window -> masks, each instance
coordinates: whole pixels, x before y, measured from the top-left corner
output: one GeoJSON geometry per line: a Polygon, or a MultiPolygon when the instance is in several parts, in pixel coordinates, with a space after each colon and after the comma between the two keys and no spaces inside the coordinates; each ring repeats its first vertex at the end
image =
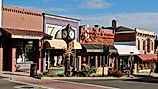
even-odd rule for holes
{"type": "Polygon", "coordinates": [[[140,40],[138,40],[138,50],[140,50],[140,40]]]}
{"type": "Polygon", "coordinates": [[[151,41],[151,50],[153,50],[153,41],[151,41]]]}
{"type": "Polygon", "coordinates": [[[147,42],[147,52],[150,53],[150,43],[151,45],[150,40],[148,37],[147,42]]]}
{"type": "Polygon", "coordinates": [[[145,50],[145,44],[146,46],[145,42],[146,43],[144,39],[143,44],[143,50],[145,50]]]}

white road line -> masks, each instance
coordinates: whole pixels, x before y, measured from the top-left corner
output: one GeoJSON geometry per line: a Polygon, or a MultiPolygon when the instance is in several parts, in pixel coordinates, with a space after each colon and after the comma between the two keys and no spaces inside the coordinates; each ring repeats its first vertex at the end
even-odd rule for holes
{"type": "Polygon", "coordinates": [[[81,83],[75,82],[66,81],[58,80],[51,80],[54,81],[63,82],[67,83],[78,84],[83,85],[96,87],[100,88],[111,89],[121,89],[119,88],[111,87],[98,85],[92,84],[81,83]]]}

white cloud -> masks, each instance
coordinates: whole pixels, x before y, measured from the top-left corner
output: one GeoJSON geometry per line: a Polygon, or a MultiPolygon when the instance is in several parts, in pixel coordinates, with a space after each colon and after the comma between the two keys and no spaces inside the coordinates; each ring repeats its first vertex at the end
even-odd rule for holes
{"type": "Polygon", "coordinates": [[[92,9],[96,9],[107,8],[111,6],[112,5],[105,0],[84,0],[83,2],[82,0],[81,7],[83,8],[92,9]]]}
{"type": "Polygon", "coordinates": [[[65,11],[67,9],[63,8],[51,7],[49,8],[45,8],[46,11],[65,11]]]}
{"type": "Polygon", "coordinates": [[[87,17],[81,16],[74,16],[72,17],[76,17],[81,19],[81,24],[90,25],[98,24],[102,26],[111,26],[111,23],[112,19],[116,19],[118,23],[118,25],[121,25],[132,28],[142,28],[156,32],[157,32],[158,27],[157,22],[158,24],[158,13],[154,12],[156,13],[130,13],[114,14],[104,14],[96,16],[91,16],[87,17]]]}

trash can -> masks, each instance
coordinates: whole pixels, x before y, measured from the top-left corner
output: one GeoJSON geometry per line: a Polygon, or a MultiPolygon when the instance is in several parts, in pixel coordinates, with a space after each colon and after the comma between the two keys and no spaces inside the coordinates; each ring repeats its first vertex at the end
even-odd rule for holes
{"type": "Polygon", "coordinates": [[[37,65],[38,64],[35,63],[31,64],[30,71],[30,76],[33,77],[37,75],[37,65]]]}

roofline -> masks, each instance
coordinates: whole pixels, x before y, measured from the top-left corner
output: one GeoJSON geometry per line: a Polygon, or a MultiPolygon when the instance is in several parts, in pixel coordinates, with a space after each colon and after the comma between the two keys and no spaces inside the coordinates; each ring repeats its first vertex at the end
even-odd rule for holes
{"type": "Polygon", "coordinates": [[[82,20],[78,19],[77,19],[64,16],[57,15],[45,13],[41,13],[44,15],[46,15],[59,18],[67,20],[69,20],[67,19],[79,22],[82,20]]]}

